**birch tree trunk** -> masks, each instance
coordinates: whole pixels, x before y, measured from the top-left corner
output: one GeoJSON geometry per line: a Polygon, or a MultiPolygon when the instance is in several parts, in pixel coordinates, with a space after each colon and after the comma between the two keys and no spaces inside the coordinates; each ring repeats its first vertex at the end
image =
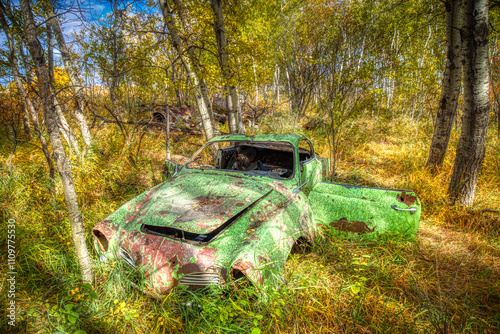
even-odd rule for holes
{"type": "MultiPolygon", "coordinates": [[[[118,4],[117,0],[113,0],[113,24],[112,37],[113,35],[112,42],[113,46],[112,53],[112,75],[110,89],[111,112],[113,115],[117,115],[116,113],[117,99],[118,75],[118,45],[117,41],[118,19],[118,4]]],[[[128,139],[128,135],[125,139],[129,146],[128,139]]]]}
{"type": "Polygon", "coordinates": [[[456,117],[458,101],[461,85],[462,72],[461,39],[461,4],[462,0],[448,0],[445,2],[446,14],[446,24],[447,56],[446,67],[443,76],[441,97],[439,103],[432,141],[427,162],[427,166],[434,167],[442,165],[448,145],[454,121],[456,117]]]}
{"type": "Polygon", "coordinates": [[[218,50],[219,63],[224,80],[224,95],[226,98],[228,110],[228,124],[230,133],[244,133],[244,128],[243,124],[239,124],[239,122],[242,118],[238,113],[242,110],[239,107],[239,96],[234,82],[234,71],[228,66],[229,56],[227,49],[227,40],[225,28],[224,19],[222,8],[223,5],[221,0],[210,0],[211,5],[215,16],[214,29],[218,50]]]}
{"type": "MultiPolygon", "coordinates": [[[[196,73],[191,60],[194,55],[194,51],[190,48],[186,49],[183,45],[177,28],[174,21],[173,14],[166,0],[159,0],[160,7],[167,27],[171,42],[179,56],[194,88],[195,97],[198,109],[199,110],[205,135],[208,140],[214,137],[214,129],[213,120],[211,116],[211,109],[210,104],[206,102],[209,101],[206,86],[196,73]],[[186,50],[189,55],[186,55],[186,50]]],[[[184,15],[180,15],[181,20],[185,20],[184,15]]],[[[178,10],[182,11],[182,8],[178,10]]]]}
{"type": "MultiPolygon", "coordinates": [[[[27,136],[28,137],[28,141],[31,140],[31,128],[29,118],[29,113],[27,108],[25,105],[24,112],[22,115],[23,127],[24,132],[27,136]]],[[[17,84],[16,85],[17,87],[17,84]]]]}
{"type": "Polygon", "coordinates": [[[497,111],[497,134],[500,139],[500,109],[498,110],[497,111]]]}
{"type": "Polygon", "coordinates": [[[53,157],[56,163],[62,183],[64,192],[65,200],[69,215],[74,245],[82,276],[82,280],[87,283],[93,284],[94,278],[84,233],[83,222],[80,212],[73,180],[72,172],[61,141],[59,135],[57,120],[55,113],[53,99],[53,95],[50,90],[49,76],[42,47],[36,35],[36,27],[32,11],[29,0],[20,0],[21,10],[23,16],[25,27],[24,31],[28,48],[35,66],[35,70],[38,80],[39,95],[42,100],[46,125],[53,151],[53,157]]]}
{"type": "Polygon", "coordinates": [[[489,45],[488,41],[489,35],[488,0],[464,0],[463,36],[464,58],[464,112],[461,135],[458,143],[453,172],[448,190],[450,198],[454,201],[458,201],[464,206],[472,206],[479,173],[485,153],[485,142],[489,117],[490,106],[489,101],[489,66],[488,57],[489,45]]]}
{"type": "MultiPolygon", "coordinates": [[[[55,95],[53,95],[54,99],[54,104],[56,112],[58,118],[59,130],[61,134],[69,145],[70,151],[75,153],[81,160],[82,157],[78,142],[75,137],[73,131],[69,125],[57,100],[55,95]]],[[[54,68],[53,43],[53,37],[50,22],[49,24],[50,15],[44,15],[47,20],[46,24],[47,32],[47,57],[48,67],[49,83],[51,87],[55,83],[54,68]]]]}
{"type": "MultiPolygon", "coordinates": [[[[47,56],[49,79],[50,84],[52,85],[55,83],[54,64],[53,42],[53,36],[50,24],[47,20],[46,25],[47,39],[46,44],[47,42],[47,56]]],[[[46,19],[48,19],[48,17],[46,14],[46,19]]]]}
{"type": "Polygon", "coordinates": [[[86,147],[91,151],[92,139],[84,113],[84,100],[85,102],[82,83],[76,71],[73,66],[69,50],[65,42],[64,36],[61,30],[59,22],[53,11],[50,9],[46,9],[46,13],[47,22],[50,26],[53,32],[58,45],[61,56],[63,60],[66,72],[70,80],[71,86],[75,96],[76,104],[74,108],[74,114],[78,124],[86,147]]]}
{"type": "Polygon", "coordinates": [[[168,85],[166,85],[165,92],[165,101],[166,109],[165,107],[166,121],[166,158],[169,159],[171,158],[170,149],[170,111],[169,107],[168,90],[168,85]]]}
{"type": "Polygon", "coordinates": [[[65,139],[69,146],[75,153],[79,158],[83,158],[77,141],[74,135],[73,131],[69,125],[55,96],[52,94],[53,98],[53,102],[55,113],[57,117],[58,123],[60,125],[59,130],[65,139]]]}
{"type": "MultiPolygon", "coordinates": [[[[198,76],[198,84],[200,92],[207,110],[208,115],[210,119],[210,123],[212,128],[212,132],[215,132],[213,112],[211,101],[209,94],[208,87],[205,81],[202,77],[198,76]]],[[[193,36],[193,30],[191,25],[187,17],[188,13],[186,8],[181,0],[173,0],[177,8],[184,32],[189,36],[193,36]]],[[[202,70],[199,61],[194,52],[195,48],[191,44],[187,44],[187,52],[192,65],[192,70],[196,73],[201,73],[202,70]]]]}
{"type": "MultiPolygon", "coordinates": [[[[18,61],[16,55],[16,50],[13,36],[5,16],[6,9],[0,1],[0,23],[4,31],[8,41],[9,51],[9,63],[13,72],[15,83],[24,101],[26,109],[29,113],[32,119],[33,127],[40,141],[45,158],[49,167],[49,175],[52,186],[54,183],[55,173],[55,169],[52,158],[51,158],[47,143],[40,128],[38,118],[38,114],[32,102],[29,98],[24,88],[21,78],[18,61]]],[[[51,186],[51,193],[53,190],[51,186]]]]}

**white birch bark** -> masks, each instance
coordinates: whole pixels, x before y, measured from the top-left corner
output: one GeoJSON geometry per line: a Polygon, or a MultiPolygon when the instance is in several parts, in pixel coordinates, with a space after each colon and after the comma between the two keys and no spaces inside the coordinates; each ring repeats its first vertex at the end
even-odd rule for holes
{"type": "Polygon", "coordinates": [[[448,0],[445,2],[446,14],[446,24],[447,56],[446,67],[443,76],[441,97],[439,103],[431,146],[427,162],[427,166],[433,167],[442,165],[444,160],[457,111],[458,100],[461,88],[462,68],[462,58],[461,54],[462,50],[461,33],[461,4],[462,0],[448,0]]]}
{"type": "MultiPolygon", "coordinates": [[[[214,135],[214,130],[213,121],[211,115],[211,107],[209,103],[208,93],[203,81],[199,79],[191,60],[193,53],[192,51],[188,50],[184,47],[178,32],[178,30],[174,21],[173,14],[166,0],[159,0],[160,7],[167,27],[171,42],[178,54],[187,72],[193,87],[194,88],[195,98],[202,122],[202,124],[206,138],[211,139],[214,135]]],[[[184,19],[182,15],[180,19],[184,19]]]]}
{"type": "Polygon", "coordinates": [[[218,50],[219,63],[224,80],[224,95],[226,98],[228,109],[228,124],[230,133],[244,133],[244,126],[242,122],[240,123],[242,117],[237,112],[241,112],[241,108],[239,108],[239,96],[235,85],[233,81],[235,72],[234,69],[229,68],[228,64],[229,60],[229,55],[227,51],[227,46],[228,46],[225,28],[223,12],[222,7],[224,3],[220,0],[210,0],[211,5],[215,16],[214,29],[218,50]]]}
{"type": "Polygon", "coordinates": [[[70,148],[70,150],[74,150],[75,154],[80,158],[82,158],[81,152],[77,141],[71,128],[68,123],[58,102],[55,96],[53,94],[53,102],[59,125],[60,125],[59,130],[68,144],[70,148]]]}
{"type": "Polygon", "coordinates": [[[5,12],[6,10],[0,1],[0,22],[8,41],[9,49],[9,61],[14,77],[16,85],[23,99],[25,106],[31,117],[34,129],[40,141],[44,155],[49,167],[49,175],[51,180],[53,180],[55,176],[55,169],[52,158],[51,158],[47,143],[40,128],[38,118],[38,113],[28,96],[24,88],[21,78],[18,61],[16,55],[14,39],[12,33],[5,17],[5,12]]]}
{"type": "Polygon", "coordinates": [[[51,27],[58,45],[61,56],[63,60],[66,72],[70,80],[71,86],[75,96],[76,103],[75,108],[73,108],[75,117],[79,126],[85,146],[91,151],[92,139],[84,113],[84,106],[85,100],[83,90],[83,86],[77,72],[74,68],[69,50],[66,44],[58,19],[49,7],[46,11],[47,22],[51,27]]]}
{"type": "Polygon", "coordinates": [[[52,94],[50,90],[49,74],[48,73],[42,47],[36,35],[36,28],[29,0],[20,0],[21,10],[24,19],[26,42],[35,66],[35,69],[38,80],[39,94],[42,100],[46,125],[53,151],[53,157],[56,163],[62,183],[64,192],[65,200],[69,215],[73,241],[82,276],[82,280],[87,283],[93,284],[94,280],[94,276],[92,271],[90,258],[85,240],[83,222],[80,212],[73,180],[72,172],[61,141],[59,135],[57,120],[55,113],[52,94]]]}
{"type": "Polygon", "coordinates": [[[24,112],[22,115],[23,126],[24,132],[27,136],[28,137],[28,141],[31,140],[31,128],[29,118],[29,113],[27,108],[25,105],[24,112]]]}
{"type": "Polygon", "coordinates": [[[485,143],[490,111],[489,94],[489,64],[488,60],[489,40],[488,0],[465,0],[463,4],[463,21],[464,73],[464,111],[461,134],[457,148],[457,153],[454,164],[453,172],[448,191],[452,200],[458,201],[464,206],[472,206],[480,169],[485,153],[485,143]]]}

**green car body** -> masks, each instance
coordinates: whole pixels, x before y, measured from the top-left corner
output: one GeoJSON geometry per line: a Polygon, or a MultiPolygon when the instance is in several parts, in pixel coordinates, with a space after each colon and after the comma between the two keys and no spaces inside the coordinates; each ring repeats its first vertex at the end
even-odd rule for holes
{"type": "Polygon", "coordinates": [[[322,226],[330,228],[332,232],[345,237],[370,239],[396,235],[409,239],[415,239],[420,217],[420,202],[412,192],[351,186],[324,182],[328,174],[329,161],[316,155],[310,142],[306,137],[296,134],[278,134],[274,135],[230,135],[213,138],[183,167],[170,163],[166,163],[166,173],[170,178],[126,203],[94,227],[92,231],[96,246],[103,258],[124,261],[130,269],[144,274],[147,290],[153,294],[165,294],[178,285],[196,288],[214,284],[225,284],[234,279],[245,277],[258,286],[279,284],[283,277],[285,263],[294,245],[305,240],[312,243],[322,226]]]}

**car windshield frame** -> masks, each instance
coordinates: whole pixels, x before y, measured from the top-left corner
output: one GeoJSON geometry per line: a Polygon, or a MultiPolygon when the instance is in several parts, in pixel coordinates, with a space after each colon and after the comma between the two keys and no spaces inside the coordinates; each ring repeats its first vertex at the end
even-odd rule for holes
{"type": "Polygon", "coordinates": [[[233,140],[224,139],[222,140],[216,140],[208,142],[201,148],[188,160],[184,166],[188,170],[193,170],[228,173],[237,173],[254,177],[267,177],[272,179],[285,181],[294,180],[297,174],[297,156],[296,149],[293,143],[289,141],[277,141],[271,140],[257,141],[249,139],[231,139],[233,140]],[[208,168],[195,168],[190,166],[198,157],[203,152],[211,146],[215,145],[216,148],[221,143],[230,143],[225,149],[235,146],[245,146],[256,147],[264,149],[277,149],[272,147],[272,145],[282,145],[289,148],[289,150],[282,150],[284,151],[292,153],[292,172],[289,176],[283,177],[276,173],[272,173],[268,171],[256,170],[247,170],[208,168]]]}

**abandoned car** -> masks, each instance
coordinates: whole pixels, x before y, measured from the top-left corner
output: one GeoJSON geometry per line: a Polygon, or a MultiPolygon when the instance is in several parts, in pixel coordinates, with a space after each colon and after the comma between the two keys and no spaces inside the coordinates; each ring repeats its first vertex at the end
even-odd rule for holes
{"type": "Polygon", "coordinates": [[[325,182],[329,171],[329,160],[318,156],[308,138],[297,134],[278,134],[274,135],[227,135],[210,139],[183,167],[167,161],[165,173],[170,178],[126,203],[108,217],[96,225],[92,231],[96,247],[103,260],[122,261],[131,271],[143,273],[147,291],[153,294],[165,294],[178,285],[192,289],[213,285],[222,285],[237,279],[247,279],[257,286],[280,282],[284,273],[285,262],[295,245],[304,241],[312,243],[322,226],[341,236],[367,238],[402,236],[409,239],[415,239],[420,217],[420,203],[415,194],[409,191],[371,188],[325,182]]]}

